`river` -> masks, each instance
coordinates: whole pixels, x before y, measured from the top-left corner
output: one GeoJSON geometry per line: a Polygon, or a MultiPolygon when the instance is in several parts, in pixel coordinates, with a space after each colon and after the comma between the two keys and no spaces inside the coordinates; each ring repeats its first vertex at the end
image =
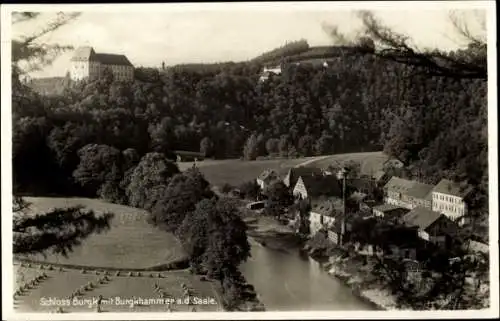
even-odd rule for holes
{"type": "Polygon", "coordinates": [[[353,294],[347,286],[324,271],[318,262],[298,252],[288,252],[270,249],[250,239],[251,255],[247,262],[241,265],[240,269],[249,283],[253,285],[267,311],[302,311],[341,310],[374,311],[374,307],[353,294]]]}

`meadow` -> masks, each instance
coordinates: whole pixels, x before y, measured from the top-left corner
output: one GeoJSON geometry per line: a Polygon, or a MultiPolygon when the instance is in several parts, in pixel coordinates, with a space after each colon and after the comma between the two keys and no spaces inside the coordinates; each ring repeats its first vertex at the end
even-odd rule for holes
{"type": "MultiPolygon", "coordinates": [[[[292,159],[279,159],[265,160],[245,161],[237,159],[233,160],[206,160],[195,163],[196,165],[211,184],[215,186],[220,186],[225,183],[235,186],[247,181],[254,180],[266,169],[274,169],[283,177],[287,174],[288,170],[293,167],[298,166],[325,168],[336,162],[346,162],[352,160],[361,163],[361,173],[370,174],[382,168],[383,164],[388,158],[383,152],[366,152],[364,153],[354,153],[292,159]]],[[[181,170],[185,170],[193,166],[193,162],[181,162],[177,164],[181,170]]]]}
{"type": "Polygon", "coordinates": [[[136,208],[108,203],[97,199],[75,198],[25,197],[30,206],[28,213],[42,213],[53,208],[65,208],[80,205],[87,209],[93,210],[97,213],[111,212],[115,215],[111,222],[111,228],[99,234],[95,234],[86,239],[81,246],[77,246],[67,257],[59,254],[46,253],[42,254],[18,256],[20,258],[47,263],[62,264],[67,266],[120,269],[152,269],[167,264],[179,262],[187,258],[179,240],[173,234],[158,229],[147,223],[147,212],[136,208]]]}
{"type": "MultiPolygon", "coordinates": [[[[26,214],[42,213],[53,208],[64,208],[81,205],[98,213],[111,212],[115,214],[110,230],[90,236],[78,246],[66,257],[49,253],[31,256],[17,256],[14,265],[14,291],[29,283],[37,277],[46,274],[45,278],[16,295],[14,299],[16,309],[23,312],[54,312],[60,306],[67,312],[94,312],[97,306],[91,301],[101,295],[105,299],[113,298],[115,302],[103,305],[103,312],[122,312],[133,311],[156,312],[167,311],[168,306],[157,302],[144,305],[131,305],[122,300],[137,298],[146,299],[160,299],[161,292],[155,290],[155,285],[159,286],[165,298],[176,299],[184,299],[183,283],[191,290],[190,295],[199,298],[213,298],[217,304],[204,304],[195,306],[196,311],[218,311],[221,306],[215,285],[210,281],[201,281],[199,277],[191,274],[186,270],[164,271],[148,271],[148,269],[185,260],[186,255],[178,239],[172,234],[157,229],[146,222],[146,211],[93,199],[71,198],[25,197],[30,206],[26,214]],[[42,299],[51,298],[62,300],[69,300],[71,294],[78,289],[83,290],[76,303],[66,304],[49,304],[42,299]],[[118,296],[123,302],[117,302],[118,296]],[[22,258],[38,262],[26,261],[22,258]],[[90,283],[92,286],[84,290],[90,283]]],[[[191,311],[194,306],[182,303],[171,306],[171,311],[191,311]]]]}

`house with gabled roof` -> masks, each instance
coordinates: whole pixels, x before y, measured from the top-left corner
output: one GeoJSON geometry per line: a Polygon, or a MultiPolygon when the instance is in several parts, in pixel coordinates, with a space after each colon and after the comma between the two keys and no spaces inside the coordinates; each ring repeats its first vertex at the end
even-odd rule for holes
{"type": "Polygon", "coordinates": [[[70,74],[71,79],[77,81],[85,79],[95,80],[103,75],[104,70],[108,69],[113,73],[114,80],[121,81],[132,81],[134,78],[134,68],[132,64],[126,56],[122,54],[96,53],[92,47],[88,46],[84,46],[76,49],[71,59],[70,74]]]}
{"type": "Polygon", "coordinates": [[[376,217],[380,217],[383,218],[387,220],[394,220],[398,221],[399,219],[410,211],[409,209],[390,204],[382,204],[375,206],[372,209],[373,213],[376,217]]]}
{"type": "Polygon", "coordinates": [[[442,213],[451,219],[456,220],[466,215],[467,213],[467,207],[466,198],[472,191],[472,187],[466,184],[460,184],[447,179],[442,179],[432,190],[432,210],[442,213]]]}
{"type": "Polygon", "coordinates": [[[296,167],[290,168],[287,174],[283,180],[284,184],[288,187],[290,188],[294,188],[300,176],[321,176],[323,175],[323,171],[321,169],[313,167],[297,166],[299,167],[296,167]]]}
{"type": "Polygon", "coordinates": [[[332,226],[337,218],[342,214],[343,210],[342,199],[335,197],[325,197],[321,198],[318,198],[311,201],[311,208],[309,217],[310,225],[310,233],[313,235],[321,229],[326,229],[332,226]]]}
{"type": "Polygon", "coordinates": [[[315,175],[309,176],[300,176],[297,181],[293,190],[292,194],[296,197],[303,199],[312,199],[323,196],[332,197],[342,197],[342,187],[340,182],[335,176],[323,175],[315,175]]]}
{"type": "Polygon", "coordinates": [[[416,227],[418,230],[418,236],[422,239],[426,241],[443,245],[448,245],[455,234],[457,230],[456,224],[443,214],[433,211],[430,209],[422,207],[416,207],[401,218],[400,222],[408,227],[416,227]]]}
{"type": "Polygon", "coordinates": [[[387,183],[384,187],[384,201],[385,203],[394,205],[409,209],[412,209],[419,206],[432,209],[432,193],[433,186],[431,185],[415,181],[404,179],[394,176],[387,183]]]}
{"type": "Polygon", "coordinates": [[[278,173],[274,170],[270,169],[266,169],[258,176],[256,180],[258,185],[262,190],[266,189],[269,185],[276,181],[280,180],[280,177],[278,173]]]}

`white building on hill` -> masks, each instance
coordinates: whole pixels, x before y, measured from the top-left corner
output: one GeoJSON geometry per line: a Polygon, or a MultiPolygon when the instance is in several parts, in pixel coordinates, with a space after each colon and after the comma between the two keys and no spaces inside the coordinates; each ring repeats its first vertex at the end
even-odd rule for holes
{"type": "Polygon", "coordinates": [[[100,53],[96,53],[92,47],[78,47],[71,59],[70,75],[71,79],[76,81],[86,79],[94,80],[100,77],[105,69],[109,68],[112,72],[115,80],[120,81],[132,81],[134,78],[134,67],[125,55],[100,53]]]}

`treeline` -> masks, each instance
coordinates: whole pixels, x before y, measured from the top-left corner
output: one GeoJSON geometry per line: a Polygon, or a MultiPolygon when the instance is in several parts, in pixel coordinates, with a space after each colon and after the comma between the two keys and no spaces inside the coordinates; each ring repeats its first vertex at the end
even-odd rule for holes
{"type": "Polygon", "coordinates": [[[301,39],[301,40],[289,42],[284,45],[280,47],[267,52],[257,57],[251,61],[256,62],[263,64],[267,64],[272,63],[278,61],[284,57],[294,56],[307,51],[310,48],[308,43],[305,39],[301,39]]]}
{"type": "MultiPolygon", "coordinates": [[[[220,158],[243,157],[254,159],[259,156],[276,155],[291,157],[372,150],[382,145],[389,154],[399,158],[409,166],[411,176],[434,183],[443,177],[464,180],[480,188],[483,196],[487,195],[487,115],[486,82],[482,80],[431,77],[422,69],[401,65],[366,54],[350,54],[331,61],[329,67],[309,65],[285,65],[282,74],[265,82],[259,82],[261,67],[258,63],[233,63],[202,66],[188,65],[168,69],[164,72],[147,70],[137,71],[138,79],[130,84],[116,83],[110,74],[95,82],[70,84],[60,96],[40,97],[25,88],[13,97],[14,135],[14,175],[18,186],[25,187],[38,180],[45,185],[71,176],[78,163],[77,150],[88,144],[105,144],[123,150],[133,147],[141,157],[148,152],[161,152],[171,157],[170,150],[204,151],[208,157],[220,158]]],[[[477,47],[451,54],[470,55],[473,60],[477,47]]]]}
{"type": "Polygon", "coordinates": [[[255,291],[248,285],[238,269],[239,264],[250,256],[250,246],[246,236],[247,225],[240,219],[237,206],[226,199],[219,199],[212,191],[209,184],[196,167],[181,173],[175,163],[160,153],[148,153],[139,159],[137,152],[131,148],[121,152],[116,148],[105,145],[89,144],[78,150],[79,163],[73,174],[74,179],[85,191],[89,195],[96,196],[111,202],[124,204],[147,210],[149,214],[149,222],[176,235],[180,240],[189,257],[191,271],[219,281],[222,289],[225,307],[231,310],[238,309],[249,302],[256,301],[255,291]]]}

